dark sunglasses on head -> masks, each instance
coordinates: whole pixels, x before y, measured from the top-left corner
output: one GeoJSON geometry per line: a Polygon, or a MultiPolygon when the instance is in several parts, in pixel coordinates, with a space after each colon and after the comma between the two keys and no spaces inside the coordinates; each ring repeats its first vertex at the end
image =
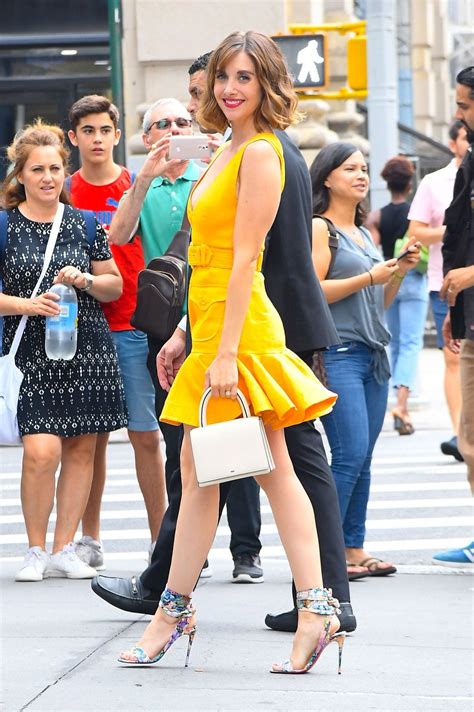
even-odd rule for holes
{"type": "Polygon", "coordinates": [[[173,122],[179,128],[189,128],[192,124],[191,120],[180,117],[176,119],[172,119],[164,118],[156,121],[151,124],[148,130],[149,132],[153,126],[160,130],[164,130],[170,128],[173,122]]]}

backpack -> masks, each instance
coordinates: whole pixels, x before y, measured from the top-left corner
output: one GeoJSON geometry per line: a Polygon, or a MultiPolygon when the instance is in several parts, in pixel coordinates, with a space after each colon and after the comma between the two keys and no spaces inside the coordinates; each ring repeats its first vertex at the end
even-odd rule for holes
{"type": "Polygon", "coordinates": [[[185,212],[181,229],[177,231],[167,251],[160,257],[152,259],[145,269],[139,272],[138,279],[137,299],[135,311],[130,320],[131,326],[143,331],[158,341],[165,341],[172,335],[180,320],[186,293],[187,265],[187,252],[190,238],[189,223],[185,212]]]}

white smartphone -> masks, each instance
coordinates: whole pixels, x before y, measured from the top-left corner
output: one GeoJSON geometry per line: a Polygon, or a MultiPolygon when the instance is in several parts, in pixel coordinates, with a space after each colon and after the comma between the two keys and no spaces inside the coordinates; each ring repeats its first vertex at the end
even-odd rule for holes
{"type": "Polygon", "coordinates": [[[188,160],[192,159],[201,160],[210,158],[211,154],[211,150],[208,141],[207,136],[201,135],[196,136],[171,136],[168,154],[168,159],[173,159],[188,160]]]}

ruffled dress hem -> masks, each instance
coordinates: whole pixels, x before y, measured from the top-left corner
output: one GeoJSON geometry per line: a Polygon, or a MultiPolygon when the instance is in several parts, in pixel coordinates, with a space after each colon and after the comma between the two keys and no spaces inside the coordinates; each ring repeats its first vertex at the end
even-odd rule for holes
{"type": "MultiPolygon", "coordinates": [[[[330,412],[337,398],[336,394],[325,388],[316,378],[308,366],[289,349],[276,353],[238,353],[237,364],[239,375],[238,386],[245,396],[253,414],[262,417],[264,424],[275,430],[292,426],[304,422],[313,420],[330,412]]],[[[214,359],[214,354],[192,352],[188,357],[179,371],[164,406],[160,420],[171,425],[179,425],[184,424],[195,427],[199,426],[197,405],[200,401],[204,388],[204,382],[196,378],[196,374],[205,372],[214,359]]],[[[209,424],[233,419],[240,416],[240,409],[237,401],[211,398],[207,411],[207,420],[209,424]]]]}

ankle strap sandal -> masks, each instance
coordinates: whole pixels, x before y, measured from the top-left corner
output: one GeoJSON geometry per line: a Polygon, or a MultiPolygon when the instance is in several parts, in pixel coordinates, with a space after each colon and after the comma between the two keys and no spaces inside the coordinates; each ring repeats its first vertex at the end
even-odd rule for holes
{"type": "Polygon", "coordinates": [[[340,613],[339,605],[339,601],[333,597],[331,589],[319,588],[313,588],[297,592],[296,597],[296,605],[298,610],[308,610],[317,614],[330,616],[336,613],[340,613]]]}

